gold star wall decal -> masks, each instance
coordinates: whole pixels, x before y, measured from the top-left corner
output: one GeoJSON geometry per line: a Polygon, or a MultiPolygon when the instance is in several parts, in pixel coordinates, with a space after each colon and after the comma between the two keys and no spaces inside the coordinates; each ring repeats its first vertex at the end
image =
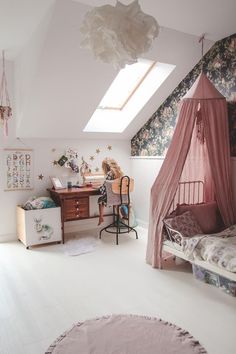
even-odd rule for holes
{"type": "Polygon", "coordinates": [[[99,172],[99,168],[97,166],[95,169],[95,172],[99,172]]]}
{"type": "Polygon", "coordinates": [[[107,148],[108,150],[112,150],[112,146],[110,145],[108,145],[107,148]]]}
{"type": "Polygon", "coordinates": [[[93,161],[94,160],[94,156],[90,156],[90,160],[93,161]]]}
{"type": "Polygon", "coordinates": [[[100,153],[100,149],[98,147],[96,150],[97,155],[98,154],[100,153]]]}
{"type": "Polygon", "coordinates": [[[58,162],[59,161],[55,160],[52,162],[54,166],[58,164],[58,162]]]}
{"type": "Polygon", "coordinates": [[[39,174],[38,177],[39,180],[41,180],[45,177],[44,176],[43,174],[39,174]]]}

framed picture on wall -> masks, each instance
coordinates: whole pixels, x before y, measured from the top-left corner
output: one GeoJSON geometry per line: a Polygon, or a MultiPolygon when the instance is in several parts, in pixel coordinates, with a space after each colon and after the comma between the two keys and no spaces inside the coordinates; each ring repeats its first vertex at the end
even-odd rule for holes
{"type": "Polygon", "coordinates": [[[50,177],[51,180],[53,185],[54,189],[63,189],[64,187],[61,181],[58,177],[50,177]]]}
{"type": "Polygon", "coordinates": [[[32,190],[33,188],[34,175],[33,174],[33,149],[10,148],[6,148],[3,155],[4,159],[5,173],[5,186],[4,190],[7,191],[28,190],[32,190]]]}

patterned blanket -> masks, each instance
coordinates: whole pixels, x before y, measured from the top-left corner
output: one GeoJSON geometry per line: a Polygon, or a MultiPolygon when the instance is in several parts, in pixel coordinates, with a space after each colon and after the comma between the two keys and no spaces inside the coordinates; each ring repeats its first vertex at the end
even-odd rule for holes
{"type": "Polygon", "coordinates": [[[236,225],[232,225],[232,226],[219,233],[211,234],[197,235],[193,237],[189,238],[184,237],[183,244],[183,250],[186,256],[191,260],[195,259],[208,261],[210,263],[231,272],[236,272],[236,225]]]}

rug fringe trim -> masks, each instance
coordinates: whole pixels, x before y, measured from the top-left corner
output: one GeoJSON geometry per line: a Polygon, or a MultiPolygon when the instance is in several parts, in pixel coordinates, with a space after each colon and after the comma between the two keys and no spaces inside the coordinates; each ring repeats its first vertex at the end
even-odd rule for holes
{"type": "Polygon", "coordinates": [[[172,322],[165,321],[159,318],[144,315],[126,314],[116,314],[118,315],[112,314],[114,315],[106,315],[87,320],[82,322],[78,322],[73,325],[70,329],[66,331],[55,340],[50,346],[45,353],[46,354],[53,354],[53,352],[58,343],[62,341],[66,336],[75,326],[79,327],[85,323],[86,322],[95,321],[103,319],[108,319],[112,317],[124,317],[143,318],[149,320],[161,322],[165,325],[173,328],[176,329],[176,336],[182,341],[188,341],[189,344],[196,350],[196,354],[207,354],[207,351],[201,346],[200,342],[193,337],[189,332],[171,323],[172,322]]]}

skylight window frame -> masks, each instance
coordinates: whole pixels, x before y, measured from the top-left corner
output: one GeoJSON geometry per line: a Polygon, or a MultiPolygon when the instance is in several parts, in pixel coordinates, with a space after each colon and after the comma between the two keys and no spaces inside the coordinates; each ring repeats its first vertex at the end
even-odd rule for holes
{"type": "Polygon", "coordinates": [[[103,97],[83,130],[86,133],[112,133],[119,134],[123,132],[135,118],[157,91],[176,67],[176,65],[156,61],[144,58],[140,58],[139,61],[141,65],[137,68],[137,72],[127,65],[127,72],[123,72],[119,78],[120,71],[116,76],[103,97]],[[125,87],[126,83],[130,78],[130,83],[125,87]],[[128,92],[128,96],[125,101],[124,99],[127,95],[128,92]],[[135,84],[134,88],[131,86],[135,84]],[[109,100],[111,105],[109,105],[109,100]],[[145,68],[146,65],[147,71],[145,68]],[[114,108],[112,105],[113,102],[114,108]]]}
{"type": "Polygon", "coordinates": [[[150,73],[156,65],[157,63],[157,61],[152,61],[144,74],[140,79],[133,89],[131,91],[128,96],[124,101],[124,102],[121,106],[121,107],[103,106],[98,105],[97,109],[106,110],[115,110],[122,111],[133,96],[145,79],[150,73]]]}

